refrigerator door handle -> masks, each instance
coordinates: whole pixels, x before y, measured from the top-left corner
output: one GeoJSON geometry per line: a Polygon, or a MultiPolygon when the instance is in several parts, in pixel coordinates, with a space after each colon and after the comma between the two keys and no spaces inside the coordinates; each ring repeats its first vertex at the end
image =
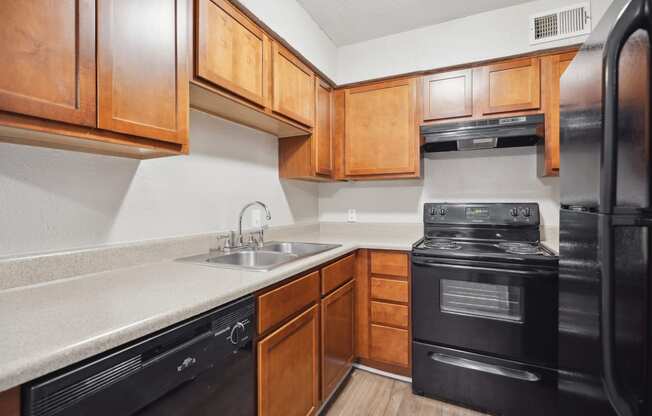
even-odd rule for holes
{"type": "Polygon", "coordinates": [[[618,123],[619,73],[619,64],[621,52],[630,35],[639,29],[644,29],[650,34],[652,25],[648,7],[648,0],[632,0],[622,11],[616,23],[609,34],[604,48],[603,59],[603,133],[600,195],[599,202],[605,215],[600,215],[598,230],[601,261],[601,294],[600,319],[603,371],[603,384],[610,403],[619,416],[637,416],[636,406],[626,398],[618,379],[615,360],[615,266],[614,227],[617,226],[610,214],[614,213],[617,202],[618,123]]]}

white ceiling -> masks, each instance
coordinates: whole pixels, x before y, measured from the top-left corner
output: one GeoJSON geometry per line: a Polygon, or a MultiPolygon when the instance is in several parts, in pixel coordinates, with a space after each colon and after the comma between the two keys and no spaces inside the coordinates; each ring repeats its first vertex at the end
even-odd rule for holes
{"type": "Polygon", "coordinates": [[[527,2],[532,0],[376,0],[298,0],[317,23],[333,41],[337,46],[341,46],[435,24],[462,17],[527,2]]]}

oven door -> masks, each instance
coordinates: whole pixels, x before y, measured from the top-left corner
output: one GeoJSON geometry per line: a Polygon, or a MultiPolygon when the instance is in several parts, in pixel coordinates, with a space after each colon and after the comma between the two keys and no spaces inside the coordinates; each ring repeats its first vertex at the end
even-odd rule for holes
{"type": "Polygon", "coordinates": [[[412,269],[412,302],[413,338],[418,341],[493,355],[514,360],[556,367],[557,321],[557,270],[544,268],[526,268],[492,263],[472,264],[468,262],[461,264],[442,263],[442,260],[413,256],[412,269]]]}

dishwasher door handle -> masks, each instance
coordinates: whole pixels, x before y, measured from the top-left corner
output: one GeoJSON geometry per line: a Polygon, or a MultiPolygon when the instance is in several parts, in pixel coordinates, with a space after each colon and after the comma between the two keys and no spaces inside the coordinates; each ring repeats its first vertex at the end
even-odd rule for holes
{"type": "Polygon", "coordinates": [[[540,380],[540,376],[534,373],[528,371],[515,369],[497,365],[489,364],[477,361],[441,353],[432,353],[430,356],[431,359],[437,362],[462,368],[491,374],[523,381],[533,382],[537,382],[540,380]]]}

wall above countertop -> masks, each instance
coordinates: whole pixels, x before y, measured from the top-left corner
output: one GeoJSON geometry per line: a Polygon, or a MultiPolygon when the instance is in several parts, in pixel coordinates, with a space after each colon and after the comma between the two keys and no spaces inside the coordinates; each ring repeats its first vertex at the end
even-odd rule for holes
{"type": "Polygon", "coordinates": [[[188,235],[236,228],[238,212],[245,203],[258,199],[270,205],[273,226],[317,221],[317,184],[298,182],[281,182],[278,177],[278,140],[272,136],[192,110],[190,135],[193,148],[192,155],[142,161],[0,143],[0,257],[188,235]]]}
{"type": "Polygon", "coordinates": [[[348,209],[356,209],[357,221],[367,223],[421,223],[424,202],[539,202],[543,227],[559,227],[559,177],[541,178],[536,175],[537,152],[535,147],[513,148],[437,153],[424,157],[424,172],[422,180],[363,182],[342,182],[319,184],[319,221],[324,222],[347,222],[348,209]]]}

